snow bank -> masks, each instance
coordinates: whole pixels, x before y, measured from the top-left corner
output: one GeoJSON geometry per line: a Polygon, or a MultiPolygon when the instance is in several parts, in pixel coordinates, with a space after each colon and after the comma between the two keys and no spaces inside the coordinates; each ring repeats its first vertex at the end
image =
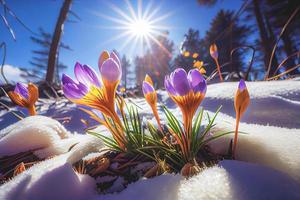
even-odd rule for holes
{"type": "MultiPolygon", "coordinates": [[[[284,172],[288,174],[300,182],[300,134],[300,129],[291,129],[257,125],[252,124],[240,123],[240,131],[248,133],[246,134],[239,134],[236,156],[237,160],[240,160],[265,165],[284,172]]],[[[220,114],[217,118],[215,131],[219,131],[234,130],[235,123],[234,119],[224,114],[220,114]]],[[[231,139],[233,138],[233,134],[221,138],[210,143],[210,145],[216,153],[226,153],[231,139]]]]}
{"type": "Polygon", "coordinates": [[[76,173],[74,171],[71,164],[66,162],[69,152],[68,154],[64,154],[42,162],[35,165],[24,172],[15,177],[10,181],[6,183],[0,187],[0,199],[7,200],[51,200],[55,199],[58,200],[73,199],[79,200],[88,198],[90,196],[95,194],[95,182],[92,178],[87,175],[79,175],[76,173]]]}
{"type": "MultiPolygon", "coordinates": [[[[300,82],[300,81],[295,80],[291,79],[293,80],[271,81],[264,81],[250,82],[246,82],[247,87],[249,92],[250,95],[251,93],[251,98],[265,98],[269,97],[273,95],[280,96],[284,96],[292,94],[299,94],[300,82]]],[[[238,86],[238,82],[222,82],[224,83],[209,84],[208,87],[206,97],[210,98],[223,99],[231,99],[235,96],[236,90],[238,86]]]]}
{"type": "MultiPolygon", "coordinates": [[[[27,170],[10,180],[0,187],[0,200],[41,200],[39,199],[47,200],[63,200],[70,199],[79,200],[88,199],[96,194],[96,183],[94,179],[87,175],[76,174],[71,165],[91,153],[99,152],[103,145],[100,139],[87,135],[83,135],[81,136],[70,136],[77,145],[75,146],[68,152],[36,164],[27,170]]],[[[47,147],[44,151],[44,154],[48,148],[47,147]]]]}
{"type": "Polygon", "coordinates": [[[11,155],[21,152],[25,152],[25,151],[41,149],[49,147],[58,141],[69,137],[70,135],[62,125],[57,121],[47,117],[41,116],[31,116],[33,117],[28,117],[0,131],[0,156],[11,155]]]}
{"type": "Polygon", "coordinates": [[[300,199],[299,183],[287,176],[275,170],[257,165],[236,161],[223,161],[218,164],[220,165],[205,170],[199,174],[187,180],[181,182],[178,193],[178,199],[183,200],[210,199],[231,199],[248,200],[257,199],[255,200],[264,199],[300,199]]]}
{"type": "Polygon", "coordinates": [[[128,188],[120,193],[100,196],[93,198],[93,200],[99,199],[104,200],[118,200],[116,199],[129,200],[135,199],[144,200],[180,200],[233,199],[245,200],[256,199],[300,199],[299,183],[282,173],[273,169],[253,164],[237,161],[221,161],[218,166],[207,168],[197,175],[189,179],[186,179],[179,175],[166,174],[150,179],[142,179],[129,185],[128,188]]]}
{"type": "Polygon", "coordinates": [[[151,179],[142,179],[136,182],[129,185],[126,190],[123,191],[119,193],[106,195],[102,195],[98,197],[95,197],[95,200],[97,199],[106,200],[120,200],[118,199],[127,200],[131,200],[135,199],[144,200],[174,200],[178,199],[177,194],[178,188],[183,177],[179,175],[165,174],[151,179]]]}

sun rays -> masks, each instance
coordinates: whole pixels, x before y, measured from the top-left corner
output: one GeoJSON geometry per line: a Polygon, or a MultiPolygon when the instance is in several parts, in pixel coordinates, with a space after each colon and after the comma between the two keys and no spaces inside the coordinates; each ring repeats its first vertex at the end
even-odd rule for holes
{"type": "Polygon", "coordinates": [[[112,24],[109,26],[99,26],[100,29],[112,29],[118,31],[118,34],[105,41],[104,44],[107,44],[116,41],[120,41],[120,44],[117,50],[121,51],[125,48],[129,47],[129,52],[136,50],[143,54],[146,49],[149,49],[152,43],[156,44],[161,48],[170,56],[170,53],[160,42],[157,38],[157,36],[165,36],[167,30],[172,28],[161,23],[173,14],[169,12],[162,15],[158,15],[161,8],[161,6],[153,3],[153,1],[149,1],[143,10],[143,4],[142,0],[137,1],[137,5],[133,5],[129,0],[125,0],[122,4],[123,8],[121,5],[112,4],[107,2],[108,6],[113,12],[111,15],[107,15],[97,12],[93,12],[94,15],[103,19],[108,20],[112,24]]]}

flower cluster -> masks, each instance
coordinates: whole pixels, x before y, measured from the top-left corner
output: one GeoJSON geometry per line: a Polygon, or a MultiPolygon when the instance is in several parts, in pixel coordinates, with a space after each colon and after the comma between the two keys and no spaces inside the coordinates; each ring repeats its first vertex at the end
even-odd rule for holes
{"type": "MultiPolygon", "coordinates": [[[[101,118],[92,111],[84,109],[92,118],[105,125],[112,132],[113,140],[95,133],[92,134],[101,138],[106,144],[115,149],[125,152],[132,150],[136,153],[141,153],[153,158],[163,157],[166,162],[174,164],[173,168],[182,169],[182,173],[187,175],[197,171],[197,163],[195,163],[195,158],[200,149],[207,143],[212,140],[233,132],[228,132],[207,137],[208,133],[213,124],[219,109],[203,131],[200,129],[203,113],[203,108],[199,111],[196,117],[195,116],[199,106],[205,97],[207,86],[206,80],[197,67],[187,73],[183,68],[178,68],[169,75],[165,76],[164,85],[169,97],[175,102],[182,112],[182,116],[183,128],[176,117],[164,106],[162,106],[167,118],[167,130],[162,127],[158,110],[157,93],[154,86],[154,83],[149,75],[146,75],[142,85],[142,90],[146,101],[151,108],[158,125],[158,129],[149,122],[147,127],[151,137],[144,134],[144,126],[136,108],[127,106],[124,99],[120,96],[116,96],[116,91],[120,82],[122,69],[121,68],[120,60],[114,52],[110,53],[104,51],[99,58],[98,65],[101,77],[89,66],[76,63],[74,70],[76,79],[75,80],[64,74],[62,79],[64,95],[73,102],[80,105],[86,106],[101,112],[103,116],[101,118]],[[128,108],[125,114],[124,107],[128,108]]],[[[249,95],[244,81],[241,80],[235,99],[235,107],[237,114],[237,125],[233,150],[235,152],[239,120],[249,103],[249,95]]],[[[212,56],[217,60],[217,53],[216,46],[212,46],[211,51],[212,56]]]]}

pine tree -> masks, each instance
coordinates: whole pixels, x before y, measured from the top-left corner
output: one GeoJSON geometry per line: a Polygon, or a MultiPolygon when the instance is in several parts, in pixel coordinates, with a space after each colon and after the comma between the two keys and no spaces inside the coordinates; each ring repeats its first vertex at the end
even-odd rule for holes
{"type": "MultiPolygon", "coordinates": [[[[247,37],[250,33],[250,28],[244,24],[240,24],[238,19],[234,19],[234,12],[230,11],[220,10],[212,21],[210,28],[206,33],[205,37],[201,43],[204,47],[206,49],[206,53],[204,54],[204,58],[208,59],[208,53],[209,47],[212,43],[216,43],[218,47],[219,57],[219,63],[223,64],[230,61],[231,53],[232,49],[243,46],[247,43],[247,37]]],[[[241,52],[237,51],[234,55],[233,59],[231,64],[226,66],[227,67],[222,68],[222,71],[229,72],[238,72],[243,69],[243,56],[241,52]]],[[[204,60],[209,63],[209,67],[213,67],[213,69],[206,69],[209,71],[213,71],[215,65],[211,57],[209,60],[204,60]]]]}
{"type": "MultiPolygon", "coordinates": [[[[51,34],[50,34],[46,32],[41,28],[39,30],[39,36],[31,36],[30,39],[39,46],[39,49],[35,50],[32,51],[33,55],[32,59],[28,62],[33,66],[34,66],[33,72],[39,79],[43,79],[45,75],[47,69],[48,57],[52,38],[51,34]]],[[[59,62],[59,56],[57,56],[57,65],[55,73],[55,80],[58,81],[60,80],[59,75],[59,73],[67,68],[68,67],[61,62],[59,62]]],[[[61,48],[67,50],[72,50],[69,46],[61,42],[59,46],[59,48],[61,48]]]]}

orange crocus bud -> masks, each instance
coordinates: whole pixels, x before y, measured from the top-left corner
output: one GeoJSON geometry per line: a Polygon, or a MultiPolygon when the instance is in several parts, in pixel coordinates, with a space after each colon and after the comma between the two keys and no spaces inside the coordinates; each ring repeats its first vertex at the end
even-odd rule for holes
{"type": "Polygon", "coordinates": [[[157,95],[155,90],[153,86],[153,82],[150,76],[146,75],[145,78],[145,80],[143,82],[142,88],[144,96],[147,102],[150,106],[152,110],[152,111],[160,129],[162,130],[160,120],[157,109],[157,95]]]}
{"type": "Polygon", "coordinates": [[[39,94],[37,86],[32,83],[29,83],[28,86],[25,85],[21,83],[17,83],[17,84],[14,91],[12,91],[8,92],[8,95],[13,102],[19,106],[27,108],[29,112],[29,115],[36,115],[35,103],[38,99],[39,94]]]}
{"type": "Polygon", "coordinates": [[[153,86],[154,85],[152,80],[150,76],[147,74],[146,73],[145,80],[145,81],[149,83],[149,84],[153,86]]]}
{"type": "Polygon", "coordinates": [[[234,101],[234,105],[236,113],[236,125],[234,141],[233,148],[233,157],[235,157],[236,145],[237,147],[238,132],[239,124],[241,116],[243,115],[247,108],[250,102],[250,97],[245,83],[244,80],[240,80],[237,92],[236,93],[234,101]]]}
{"type": "Polygon", "coordinates": [[[213,59],[218,59],[218,50],[216,44],[212,44],[210,47],[210,54],[213,59]]]}
{"type": "Polygon", "coordinates": [[[210,47],[210,54],[211,56],[214,60],[216,62],[218,74],[219,74],[220,81],[223,81],[223,78],[221,72],[220,65],[218,61],[218,50],[216,44],[212,44],[210,47]]]}

